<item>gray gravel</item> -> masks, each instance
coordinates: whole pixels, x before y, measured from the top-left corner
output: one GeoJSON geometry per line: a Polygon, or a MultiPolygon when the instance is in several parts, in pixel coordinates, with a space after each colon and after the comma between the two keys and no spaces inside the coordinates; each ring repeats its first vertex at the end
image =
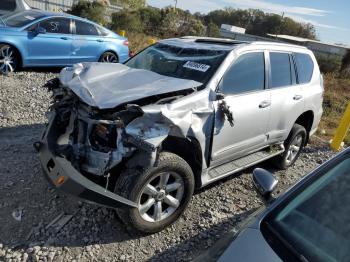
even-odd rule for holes
{"type": "MultiPolygon", "coordinates": [[[[237,230],[238,223],[245,219],[249,213],[263,205],[253,188],[251,180],[251,169],[205,188],[196,193],[188,209],[178,222],[162,232],[152,235],[142,236],[125,227],[119,220],[114,211],[81,202],[77,199],[57,193],[54,189],[50,188],[41,173],[39,161],[31,145],[40,134],[46,121],[45,113],[49,105],[49,94],[42,86],[48,80],[57,76],[57,72],[37,72],[19,72],[8,77],[0,76],[0,261],[143,261],[147,260],[162,261],[187,261],[209,247],[228,230],[237,230]],[[71,219],[59,231],[54,227],[48,227],[49,223],[60,214],[62,218],[72,214],[71,219]]],[[[267,163],[260,165],[272,171],[280,181],[276,194],[282,192],[304,175],[332,156],[333,154],[325,144],[315,141],[305,149],[295,166],[286,171],[277,171],[267,163]]]]}

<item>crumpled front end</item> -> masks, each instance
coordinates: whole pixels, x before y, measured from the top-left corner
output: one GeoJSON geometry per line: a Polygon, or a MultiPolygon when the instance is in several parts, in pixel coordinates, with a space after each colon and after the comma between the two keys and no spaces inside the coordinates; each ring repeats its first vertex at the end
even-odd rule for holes
{"type": "Polygon", "coordinates": [[[162,143],[170,137],[197,140],[201,148],[200,161],[205,165],[207,153],[209,149],[214,117],[214,109],[209,100],[211,90],[196,92],[187,88],[167,94],[159,94],[136,101],[130,104],[126,103],[118,105],[113,108],[97,108],[86,103],[72,90],[57,79],[48,84],[49,89],[53,92],[53,103],[50,110],[50,120],[40,142],[35,145],[38,151],[42,166],[50,181],[57,187],[71,194],[105,206],[118,207],[137,207],[135,203],[119,196],[118,192],[114,192],[113,183],[118,173],[124,168],[144,168],[157,165],[158,156],[162,149],[162,143]],[[181,102],[170,103],[180,98],[181,102]]]}

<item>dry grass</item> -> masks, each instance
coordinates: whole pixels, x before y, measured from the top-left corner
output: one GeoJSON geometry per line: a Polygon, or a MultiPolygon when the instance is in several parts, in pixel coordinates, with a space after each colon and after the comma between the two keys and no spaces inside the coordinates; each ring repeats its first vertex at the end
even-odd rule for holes
{"type": "Polygon", "coordinates": [[[155,41],[159,40],[155,37],[150,36],[142,33],[130,33],[126,32],[126,37],[128,38],[129,42],[129,46],[130,50],[136,53],[142,50],[151,44],[148,42],[152,39],[157,40],[155,41]]]}
{"type": "MultiPolygon", "coordinates": [[[[341,79],[337,78],[333,75],[330,74],[325,76],[325,88],[324,101],[323,105],[324,113],[319,128],[318,135],[328,140],[333,137],[346,108],[347,104],[350,103],[350,79],[341,79]],[[326,134],[321,134],[323,129],[326,134]]],[[[350,144],[350,134],[349,132],[345,140],[346,143],[350,144]]]]}

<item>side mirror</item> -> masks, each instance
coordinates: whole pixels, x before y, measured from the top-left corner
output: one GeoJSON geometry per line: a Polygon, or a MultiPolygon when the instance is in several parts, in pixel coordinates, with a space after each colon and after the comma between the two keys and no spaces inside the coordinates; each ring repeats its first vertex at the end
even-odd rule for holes
{"type": "Polygon", "coordinates": [[[216,95],[216,101],[222,100],[226,97],[225,96],[223,93],[219,92],[217,92],[216,95]]]}
{"type": "Polygon", "coordinates": [[[42,27],[38,26],[35,31],[37,34],[46,34],[46,29],[42,27]]]}
{"type": "Polygon", "coordinates": [[[278,181],[271,173],[264,169],[260,168],[256,168],[253,172],[253,182],[255,186],[256,189],[259,193],[264,199],[266,201],[272,200],[271,199],[271,195],[275,188],[276,188],[278,181]]]}

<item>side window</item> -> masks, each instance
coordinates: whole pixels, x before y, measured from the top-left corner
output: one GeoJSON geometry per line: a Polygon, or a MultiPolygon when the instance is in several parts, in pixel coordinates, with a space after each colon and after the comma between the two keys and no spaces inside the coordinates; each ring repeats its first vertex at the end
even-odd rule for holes
{"type": "Polygon", "coordinates": [[[302,84],[310,82],[312,77],[314,68],[314,64],[310,56],[306,54],[298,53],[294,53],[295,60],[297,68],[298,82],[300,84],[302,84]]]}
{"type": "Polygon", "coordinates": [[[270,52],[271,77],[271,88],[277,88],[291,85],[292,83],[290,57],[288,53],[282,53],[270,52]]]}
{"type": "Polygon", "coordinates": [[[263,90],[265,85],[265,67],[264,52],[257,52],[255,53],[250,53],[241,55],[228,70],[225,74],[222,80],[221,85],[221,91],[226,94],[236,94],[254,91],[263,90]]]}
{"type": "Polygon", "coordinates": [[[77,35],[99,35],[99,34],[96,28],[93,24],[88,23],[77,20],[75,20],[76,32],[77,35]]]}
{"type": "Polygon", "coordinates": [[[69,34],[70,34],[70,19],[62,18],[51,18],[40,22],[40,27],[44,28],[45,29],[47,33],[69,34]]]}

